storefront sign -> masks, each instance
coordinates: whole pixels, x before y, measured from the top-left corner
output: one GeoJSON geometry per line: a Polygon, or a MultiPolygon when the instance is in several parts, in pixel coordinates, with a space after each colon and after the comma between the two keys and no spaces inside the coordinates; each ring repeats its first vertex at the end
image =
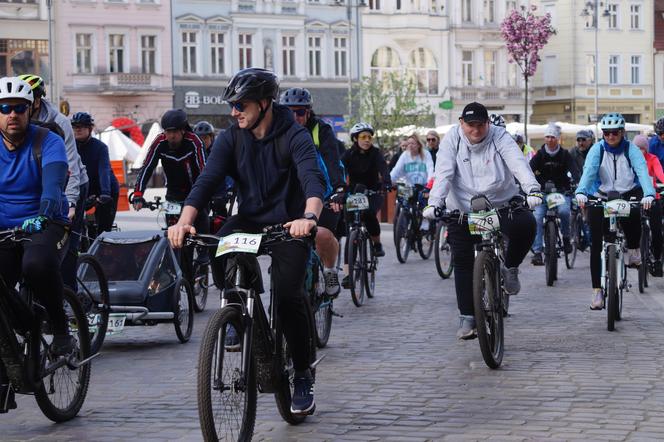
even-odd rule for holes
{"type": "Polygon", "coordinates": [[[192,109],[198,109],[202,105],[220,105],[224,103],[223,99],[221,95],[202,95],[195,91],[187,91],[184,95],[184,102],[185,108],[192,109]]]}

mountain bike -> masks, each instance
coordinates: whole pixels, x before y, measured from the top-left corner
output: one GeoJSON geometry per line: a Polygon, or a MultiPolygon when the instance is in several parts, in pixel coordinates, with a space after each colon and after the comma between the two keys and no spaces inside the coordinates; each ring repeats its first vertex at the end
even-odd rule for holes
{"type": "Polygon", "coordinates": [[[362,214],[370,210],[369,196],[381,194],[381,192],[366,189],[359,185],[354,192],[347,196],[345,204],[345,218],[348,223],[348,232],[346,242],[346,254],[352,301],[358,308],[363,305],[365,297],[373,298],[375,293],[375,275],[378,263],[378,259],[374,253],[373,243],[362,219],[362,214]]]}
{"type": "MultiPolygon", "coordinates": [[[[475,257],[473,271],[473,292],[474,314],[477,327],[477,334],[483,358],[487,366],[493,369],[500,367],[504,352],[504,327],[503,320],[509,313],[509,294],[504,290],[501,268],[504,264],[504,254],[505,244],[504,237],[500,229],[500,218],[498,212],[491,204],[487,197],[483,195],[477,195],[471,199],[470,213],[462,215],[459,211],[449,212],[438,210],[435,215],[446,223],[455,222],[467,222],[470,233],[481,237],[481,241],[475,244],[475,257]]],[[[512,200],[507,208],[509,212],[520,209],[525,208],[525,203],[521,197],[512,200]]]]}
{"type": "MultiPolygon", "coordinates": [[[[197,380],[198,405],[201,427],[205,440],[250,440],[253,434],[256,415],[257,390],[263,393],[274,393],[279,413],[287,423],[296,424],[302,423],[307,416],[292,413],[290,408],[293,391],[294,369],[290,350],[287,345],[277,307],[278,300],[270,283],[270,303],[266,313],[258,290],[262,287],[262,280],[256,257],[262,255],[270,255],[272,246],[285,241],[303,241],[292,238],[282,226],[275,226],[260,234],[237,233],[222,238],[212,235],[197,235],[189,237],[188,241],[204,247],[212,244],[226,255],[226,286],[230,288],[224,290],[220,309],[213,314],[206,327],[201,344],[197,380]],[[226,342],[230,333],[239,339],[239,348],[231,348],[226,342]]],[[[309,303],[305,303],[312,338],[309,343],[312,373],[320,360],[315,358],[316,350],[314,322],[309,303]]],[[[312,237],[306,241],[312,243],[312,237]]]]}
{"type": "Polygon", "coordinates": [[[395,243],[397,258],[400,263],[406,263],[410,250],[417,250],[421,258],[426,260],[430,257],[434,248],[435,236],[435,223],[430,223],[427,229],[421,230],[422,221],[423,221],[422,213],[424,206],[424,195],[429,191],[420,185],[411,186],[401,182],[397,184],[397,203],[399,207],[399,214],[394,228],[395,232],[395,243]]]}
{"type": "Polygon", "coordinates": [[[627,267],[624,262],[624,252],[626,248],[624,233],[617,218],[626,218],[630,216],[631,207],[640,207],[640,202],[633,200],[627,201],[620,198],[620,194],[616,192],[609,192],[606,199],[600,198],[592,198],[587,201],[589,205],[603,208],[605,218],[608,218],[609,224],[608,232],[603,235],[601,261],[602,259],[601,280],[601,285],[605,301],[605,307],[607,311],[607,331],[615,331],[615,322],[622,319],[623,291],[629,291],[630,286],[627,280],[627,267]]]}
{"type": "Polygon", "coordinates": [[[305,281],[305,291],[308,295],[314,317],[317,346],[323,349],[327,344],[330,335],[333,316],[344,317],[333,311],[333,301],[335,297],[327,294],[325,290],[325,286],[322,263],[314,248],[312,248],[307,266],[305,281]]]}
{"type": "MultiPolygon", "coordinates": [[[[66,287],[64,291],[64,305],[71,333],[77,343],[73,354],[65,356],[55,356],[50,350],[53,334],[48,312],[36,299],[28,284],[22,281],[18,292],[9,286],[0,277],[0,364],[4,367],[9,383],[0,386],[0,413],[4,413],[15,406],[13,399],[14,393],[34,395],[38,405],[46,417],[55,422],[63,422],[73,419],[78,413],[84,402],[89,384],[91,367],[90,362],[96,355],[90,356],[90,343],[88,334],[87,319],[75,294],[66,287]]],[[[17,243],[30,239],[18,229],[0,231],[0,243],[12,242],[17,243]]]]}
{"type": "Polygon", "coordinates": [[[441,220],[437,220],[435,223],[434,255],[436,268],[439,275],[442,279],[447,279],[451,276],[454,266],[453,258],[450,245],[447,239],[447,224],[441,220]]]}
{"type": "Polygon", "coordinates": [[[571,270],[574,266],[578,252],[582,252],[585,251],[590,242],[587,236],[585,222],[583,218],[583,215],[577,203],[575,198],[572,198],[571,203],[570,235],[570,241],[572,248],[572,252],[568,254],[566,252],[565,257],[566,267],[571,270]]]}
{"type": "MultiPolygon", "coordinates": [[[[655,263],[654,254],[652,248],[652,234],[650,226],[650,211],[641,208],[641,231],[640,250],[642,263],[639,267],[638,272],[638,284],[639,292],[643,294],[648,285],[648,274],[651,269],[654,269],[655,263]]],[[[659,202],[655,200],[654,204],[658,204],[659,202]]]]}
{"type": "Polygon", "coordinates": [[[77,259],[76,276],[76,294],[82,308],[88,319],[88,323],[90,342],[90,353],[95,354],[99,352],[105,339],[109,323],[109,317],[111,309],[108,282],[105,274],[99,262],[92,254],[80,254],[77,259]]]}
{"type": "MultiPolygon", "coordinates": [[[[560,227],[561,223],[557,208],[567,203],[567,199],[564,194],[556,192],[555,188],[551,182],[547,182],[545,186],[545,200],[547,207],[544,222],[544,252],[545,274],[546,282],[547,286],[552,286],[558,277],[558,259],[561,253],[565,255],[567,267],[571,268],[569,263],[573,263],[569,253],[565,251],[563,240],[560,227]]],[[[574,247],[572,253],[576,254],[574,247]]]]}

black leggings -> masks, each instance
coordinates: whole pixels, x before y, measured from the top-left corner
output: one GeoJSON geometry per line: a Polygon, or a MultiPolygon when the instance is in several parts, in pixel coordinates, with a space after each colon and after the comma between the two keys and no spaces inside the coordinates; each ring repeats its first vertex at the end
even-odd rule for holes
{"type": "Polygon", "coordinates": [[[660,260],[662,255],[662,243],[663,239],[662,234],[662,199],[657,199],[651,208],[650,213],[650,227],[652,235],[652,247],[655,260],[660,260]]]}
{"type": "MultiPolygon", "coordinates": [[[[473,286],[474,244],[481,241],[481,237],[471,235],[466,221],[461,223],[453,222],[448,225],[448,239],[450,243],[454,261],[455,284],[458,307],[461,315],[474,315],[473,300],[473,286]]],[[[509,215],[509,209],[503,209],[499,211],[501,230],[508,239],[508,245],[505,255],[505,265],[509,268],[518,267],[526,256],[533,242],[536,231],[536,225],[534,217],[530,210],[524,208],[514,210],[509,215]]]]}
{"type": "MultiPolygon", "coordinates": [[[[304,281],[310,250],[309,246],[301,241],[288,241],[272,246],[271,276],[273,281],[273,288],[278,304],[277,312],[281,321],[288,345],[292,352],[294,367],[296,371],[303,371],[307,369],[312,361],[310,352],[309,343],[311,338],[309,317],[304,303],[309,301],[305,298],[304,287],[304,281]]],[[[217,235],[224,236],[234,232],[244,232],[257,233],[261,232],[263,226],[236,215],[229,218],[217,235]]],[[[214,259],[212,266],[216,281],[222,281],[225,269],[225,259],[214,259]]],[[[256,269],[260,270],[256,261],[256,269]]]]}
{"type": "Polygon", "coordinates": [[[97,224],[98,228],[98,233],[105,232],[110,232],[112,228],[115,219],[116,213],[119,196],[119,194],[112,195],[112,200],[105,204],[97,204],[95,211],[95,220],[97,224]]]}
{"type": "MultiPolygon", "coordinates": [[[[590,260],[592,288],[601,288],[601,257],[602,245],[604,234],[608,232],[609,226],[609,219],[604,217],[603,207],[599,206],[594,206],[588,208],[590,230],[591,234],[591,251],[590,260]]],[[[629,217],[619,219],[620,225],[625,235],[628,249],[639,249],[641,232],[640,223],[641,219],[640,214],[640,208],[636,207],[631,209],[629,217]]]]}

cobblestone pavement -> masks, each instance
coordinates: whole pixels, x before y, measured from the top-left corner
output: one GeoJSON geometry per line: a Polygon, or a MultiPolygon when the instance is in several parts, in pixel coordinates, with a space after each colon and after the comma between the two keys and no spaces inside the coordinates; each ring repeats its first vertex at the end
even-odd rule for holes
{"type": "MultiPolygon", "coordinates": [[[[346,290],[334,305],[343,318],[335,318],[326,357],[319,368],[316,389],[317,413],[300,426],[289,426],[280,419],[272,396],[259,395],[255,440],[369,440],[392,441],[457,440],[581,440],[664,439],[664,330],[663,283],[659,280],[640,296],[635,288],[625,298],[624,319],[613,333],[606,331],[606,313],[590,311],[588,254],[579,255],[578,267],[570,271],[562,269],[556,287],[545,287],[543,268],[522,265],[523,292],[511,303],[511,316],[506,322],[506,352],[501,370],[491,370],[484,365],[477,341],[460,342],[454,337],[458,323],[453,280],[443,281],[436,274],[433,261],[425,262],[413,254],[406,265],[397,264],[389,230],[383,233],[388,255],[381,260],[375,297],[360,308],[354,307],[346,290]]],[[[32,397],[18,397],[19,409],[0,417],[0,440],[201,440],[194,388],[200,336],[216,302],[213,295],[206,312],[197,316],[193,339],[187,344],[178,344],[172,325],[133,329],[108,339],[102,350],[103,356],[94,362],[90,390],[80,416],[67,424],[54,425],[41,414],[32,397]]],[[[154,217],[123,217],[125,229],[154,224],[154,217]]]]}

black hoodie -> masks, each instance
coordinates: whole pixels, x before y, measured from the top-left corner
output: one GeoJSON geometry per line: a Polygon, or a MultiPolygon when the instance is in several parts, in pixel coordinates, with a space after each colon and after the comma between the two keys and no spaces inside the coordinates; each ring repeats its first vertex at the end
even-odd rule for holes
{"type": "Polygon", "coordinates": [[[284,106],[273,104],[273,123],[266,136],[258,141],[249,130],[237,128],[236,124],[215,139],[206,167],[196,181],[185,203],[200,210],[206,207],[214,193],[224,181],[226,176],[232,177],[236,182],[239,206],[238,213],[250,221],[260,224],[269,225],[287,222],[301,217],[304,211],[306,199],[313,197],[323,199],[325,188],[324,176],[318,166],[317,157],[313,141],[307,130],[295,122],[289,109],[284,106]],[[289,153],[288,164],[281,165],[283,158],[279,158],[276,140],[283,137],[289,153]],[[238,145],[236,150],[236,138],[238,145]]]}

